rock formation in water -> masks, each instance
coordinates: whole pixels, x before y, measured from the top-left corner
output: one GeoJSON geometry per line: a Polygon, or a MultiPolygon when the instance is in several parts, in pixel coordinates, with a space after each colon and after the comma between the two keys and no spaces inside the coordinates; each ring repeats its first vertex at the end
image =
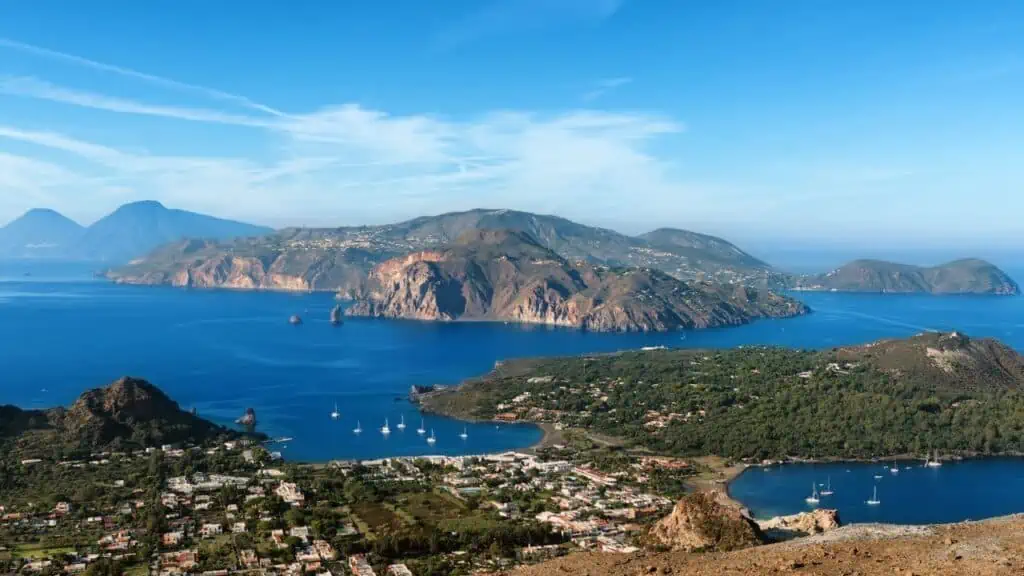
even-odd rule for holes
{"type": "Polygon", "coordinates": [[[794,288],[801,290],[818,291],[896,293],[965,294],[1016,295],[1020,292],[1017,283],[1004,272],[990,263],[977,259],[963,259],[932,267],[921,267],[875,260],[857,260],[825,274],[794,278],[794,288]]]}
{"type": "Polygon", "coordinates": [[[764,542],[763,536],[757,524],[735,506],[721,503],[716,493],[704,492],[696,492],[686,496],[679,501],[671,513],[652,527],[649,536],[653,543],[671,550],[694,551],[731,551],[758,545],[764,542]]]}
{"type": "Polygon", "coordinates": [[[556,325],[599,331],[660,331],[744,324],[756,318],[793,316],[809,311],[799,302],[772,292],[740,286],[681,281],[653,269],[616,269],[565,260],[524,233],[506,230],[470,231],[449,247],[415,253],[386,261],[373,269],[364,291],[356,295],[355,302],[346,312],[351,315],[428,320],[489,320],[556,325]]]}
{"type": "Polygon", "coordinates": [[[343,324],[342,313],[342,309],[340,305],[336,305],[331,311],[330,316],[330,323],[335,326],[343,324]]]}

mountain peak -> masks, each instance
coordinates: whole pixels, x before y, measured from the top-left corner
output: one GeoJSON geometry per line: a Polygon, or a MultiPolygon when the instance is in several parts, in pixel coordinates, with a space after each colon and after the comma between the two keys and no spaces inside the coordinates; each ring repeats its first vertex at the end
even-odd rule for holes
{"type": "Polygon", "coordinates": [[[152,211],[164,211],[168,209],[160,202],[155,200],[143,200],[125,204],[117,209],[118,212],[125,211],[133,212],[152,211]]]}

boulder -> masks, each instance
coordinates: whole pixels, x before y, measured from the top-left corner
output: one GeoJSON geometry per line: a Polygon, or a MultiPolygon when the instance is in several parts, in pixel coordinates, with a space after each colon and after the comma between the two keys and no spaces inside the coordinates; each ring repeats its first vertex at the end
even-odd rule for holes
{"type": "Polygon", "coordinates": [[[681,551],[730,551],[755,546],[765,542],[757,524],[748,517],[736,506],[720,502],[715,493],[699,492],[688,495],[679,501],[672,512],[656,524],[651,530],[649,535],[654,544],[681,551]]]}

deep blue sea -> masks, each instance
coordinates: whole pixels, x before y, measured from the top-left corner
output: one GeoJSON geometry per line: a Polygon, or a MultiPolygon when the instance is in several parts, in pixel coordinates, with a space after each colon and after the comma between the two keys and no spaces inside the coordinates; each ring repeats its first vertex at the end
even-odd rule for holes
{"type": "Polygon", "coordinates": [[[805,500],[812,492],[812,484],[831,485],[833,496],[820,496],[819,508],[838,509],[842,523],[877,522],[903,524],[949,523],[1024,512],[1024,458],[987,458],[944,463],[940,468],[925,468],[922,461],[896,463],[900,470],[894,475],[889,470],[893,462],[881,463],[791,464],[769,468],[750,468],[730,484],[730,495],[744,504],[759,518],[793,514],[814,509],[805,500]],[[879,504],[870,506],[866,502],[874,497],[876,487],[879,504]]]}
{"type": "MultiPolygon", "coordinates": [[[[472,454],[526,447],[542,435],[536,427],[464,423],[434,416],[423,416],[404,399],[411,384],[452,384],[490,370],[497,360],[517,357],[562,355],[612,351],[656,345],[675,347],[730,347],[749,343],[821,348],[910,335],[925,330],[960,330],[974,336],[992,336],[1024,351],[1024,298],[950,297],[808,293],[795,294],[813,308],[813,314],[796,319],[761,321],[742,327],[668,334],[594,334],[562,329],[483,323],[452,324],[346,318],[344,327],[330,327],[327,317],[334,302],[330,294],[287,294],[118,286],[90,279],[88,267],[0,264],[0,402],[38,408],[70,403],[83,391],[131,374],[155,383],[186,408],[195,407],[201,416],[229,424],[249,406],[256,410],[261,430],[273,436],[293,438],[282,451],[288,459],[316,461],[426,454],[472,454]],[[432,448],[416,433],[422,417],[439,439],[432,448]],[[394,432],[386,438],[377,431],[387,418],[394,432]],[[306,319],[302,327],[287,324],[291,313],[306,319]],[[343,416],[338,422],[329,418],[335,402],[343,416]],[[403,416],[408,427],[402,432],[395,428],[403,416]],[[358,420],[365,432],[352,434],[358,420]],[[470,437],[459,438],[465,426],[470,437]]],[[[1024,462],[986,461],[945,466],[939,471],[916,469],[879,483],[881,507],[864,509],[874,475],[855,464],[830,472],[845,521],[928,522],[1024,511],[1024,462]],[[946,493],[958,504],[934,506],[946,493]]],[[[749,471],[732,486],[736,496],[757,511],[767,514],[800,510],[812,479],[826,482],[826,470],[795,467],[769,473],[749,471]]]]}

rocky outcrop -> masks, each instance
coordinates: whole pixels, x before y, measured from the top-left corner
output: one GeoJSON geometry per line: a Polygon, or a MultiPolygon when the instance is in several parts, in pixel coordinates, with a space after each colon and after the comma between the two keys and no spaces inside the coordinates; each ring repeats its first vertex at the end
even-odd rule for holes
{"type": "Polygon", "coordinates": [[[372,270],[365,290],[356,295],[355,302],[346,312],[351,315],[428,320],[488,320],[555,325],[598,331],[659,331],[743,324],[757,318],[794,316],[809,311],[795,300],[764,290],[702,282],[684,282],[652,269],[613,269],[580,262],[568,262],[524,233],[503,230],[466,232],[456,243],[441,249],[422,251],[385,261],[372,270]]]}
{"type": "Polygon", "coordinates": [[[340,305],[336,305],[331,311],[329,320],[332,325],[337,326],[341,325],[343,322],[342,315],[342,309],[340,305]]]}
{"type": "Polygon", "coordinates": [[[825,274],[793,278],[793,288],[800,290],[893,293],[966,294],[1017,295],[1020,291],[1018,284],[1004,272],[992,264],[980,259],[963,259],[932,267],[922,267],[875,260],[857,260],[825,274]]]}
{"type": "Polygon", "coordinates": [[[222,436],[237,436],[237,434],[180,408],[178,404],[153,385],[143,380],[132,378],[123,378],[106,387],[84,392],[68,409],[63,407],[46,410],[24,410],[11,406],[0,407],[0,444],[10,444],[23,453],[63,451],[68,453],[111,447],[144,447],[187,442],[200,443],[222,436]]]}
{"type": "Polygon", "coordinates": [[[705,492],[698,492],[688,495],[680,500],[670,514],[652,527],[649,536],[653,543],[671,550],[682,551],[731,551],[758,545],[763,543],[764,539],[758,525],[734,506],[721,503],[715,493],[705,492]]]}
{"type": "Polygon", "coordinates": [[[788,516],[782,516],[758,522],[760,529],[768,540],[778,542],[827,532],[841,527],[838,511],[830,509],[817,509],[812,511],[788,516]]]}

